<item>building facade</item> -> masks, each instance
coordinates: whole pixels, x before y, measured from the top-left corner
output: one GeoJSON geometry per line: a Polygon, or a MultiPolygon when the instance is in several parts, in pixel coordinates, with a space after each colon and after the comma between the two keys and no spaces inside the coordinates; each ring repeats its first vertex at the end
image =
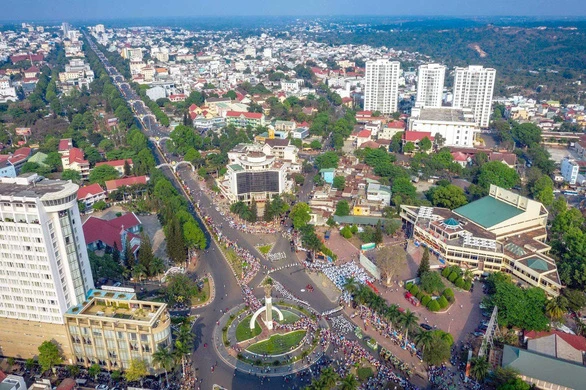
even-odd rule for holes
{"type": "Polygon", "coordinates": [[[558,296],[561,285],[555,261],[547,255],[550,249],[549,245],[545,244],[548,211],[542,204],[504,189],[491,185],[488,196],[454,210],[432,207],[401,206],[401,217],[407,225],[407,234],[415,240],[416,244],[429,247],[430,251],[438,256],[442,263],[458,266],[476,273],[503,271],[508,273],[524,284],[541,288],[549,295],[558,296]]]}
{"type": "Polygon", "coordinates": [[[485,68],[482,66],[471,66],[465,68],[457,67],[455,68],[453,101],[452,106],[455,108],[471,108],[477,123],[481,128],[488,128],[492,111],[492,100],[496,74],[496,70],[492,68],[485,68]]]}
{"type": "Polygon", "coordinates": [[[412,115],[409,120],[409,128],[407,133],[412,132],[430,133],[434,137],[439,133],[444,140],[443,145],[448,146],[473,147],[476,134],[479,130],[471,110],[467,109],[457,109],[446,107],[440,108],[412,108],[412,115]]]}
{"type": "MultiPolygon", "coordinates": [[[[63,315],[68,308],[84,301],[86,291],[94,287],[79,214],[77,200],[78,185],[66,181],[43,180],[36,174],[28,174],[14,178],[0,178],[0,291],[0,343],[3,355],[32,357],[38,353],[40,336],[50,336],[59,342],[63,342],[64,326],[63,315]]],[[[64,345],[64,353],[69,349],[64,345]]]]}
{"type": "Polygon", "coordinates": [[[135,359],[140,359],[146,362],[151,374],[155,373],[153,367],[152,354],[162,347],[171,347],[171,328],[170,317],[166,309],[166,304],[136,300],[132,288],[128,292],[120,291],[98,290],[91,291],[88,295],[88,301],[73,307],[65,315],[67,333],[71,344],[75,363],[86,367],[97,364],[108,370],[125,370],[130,366],[130,362],[135,359]]]}
{"type": "Polygon", "coordinates": [[[398,88],[400,72],[400,63],[396,61],[390,61],[383,59],[379,59],[374,61],[367,61],[366,64],[364,94],[364,109],[368,111],[379,111],[383,114],[390,114],[397,111],[398,103],[398,88]]]}
{"type": "Polygon", "coordinates": [[[442,105],[443,91],[446,67],[442,65],[433,63],[419,66],[418,72],[417,89],[417,93],[415,107],[441,107],[442,105]]]}

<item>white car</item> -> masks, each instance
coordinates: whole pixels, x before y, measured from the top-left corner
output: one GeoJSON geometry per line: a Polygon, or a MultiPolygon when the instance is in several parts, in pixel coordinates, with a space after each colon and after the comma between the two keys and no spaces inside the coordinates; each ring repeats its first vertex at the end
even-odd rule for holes
{"type": "Polygon", "coordinates": [[[95,387],[96,390],[107,390],[110,388],[106,385],[104,384],[100,384],[95,387]]]}

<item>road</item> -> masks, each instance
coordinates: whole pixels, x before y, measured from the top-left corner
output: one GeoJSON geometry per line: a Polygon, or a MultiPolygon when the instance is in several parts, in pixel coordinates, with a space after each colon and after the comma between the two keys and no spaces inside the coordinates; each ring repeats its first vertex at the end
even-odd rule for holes
{"type": "MultiPolygon", "coordinates": [[[[215,281],[216,293],[213,303],[192,313],[199,316],[193,327],[196,338],[192,355],[192,368],[201,382],[200,386],[204,389],[211,389],[214,383],[229,389],[271,389],[275,387],[291,388],[298,380],[294,378],[288,381],[283,378],[262,379],[252,375],[240,373],[222,362],[213,348],[212,332],[217,320],[221,317],[221,311],[243,302],[240,287],[222,255],[219,248],[206,231],[209,245],[205,252],[200,254],[200,259],[197,270],[198,275],[209,273],[215,281]],[[217,364],[212,373],[211,366],[217,364]]],[[[135,115],[143,132],[150,138],[168,136],[168,131],[157,123],[155,118],[118,71],[110,65],[106,57],[99,50],[89,35],[84,32],[91,48],[95,52],[135,115]]],[[[271,277],[278,281],[296,295],[311,281],[303,269],[299,266],[271,273],[271,277]]],[[[199,187],[190,170],[180,170],[181,177],[193,191],[197,199],[213,220],[221,224],[223,218],[212,205],[210,199],[199,191],[199,187]]],[[[317,310],[321,312],[334,308],[336,304],[329,301],[319,289],[300,298],[306,300],[317,310]]],[[[259,253],[241,236],[240,231],[230,228],[226,222],[222,227],[222,231],[227,237],[260,257],[259,253]]],[[[171,167],[162,167],[165,175],[180,191],[184,191],[171,167]]],[[[287,258],[274,263],[263,259],[263,265],[278,267],[295,261],[293,253],[288,253],[287,258]]],[[[168,162],[159,148],[150,144],[158,164],[168,162]]],[[[289,248],[288,240],[277,234],[276,248],[289,248]]],[[[254,289],[256,283],[262,279],[263,275],[257,275],[250,284],[254,289]]],[[[195,217],[201,221],[192,205],[191,210],[195,217]]],[[[261,289],[257,289],[259,296],[263,295],[261,289]]]]}

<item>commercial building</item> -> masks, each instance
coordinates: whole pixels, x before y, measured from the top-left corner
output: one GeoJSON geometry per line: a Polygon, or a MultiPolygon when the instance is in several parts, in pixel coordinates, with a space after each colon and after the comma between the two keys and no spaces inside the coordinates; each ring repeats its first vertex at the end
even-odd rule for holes
{"type": "Polygon", "coordinates": [[[391,61],[383,59],[379,59],[374,61],[367,61],[366,64],[364,92],[364,109],[367,111],[379,111],[383,114],[390,114],[397,111],[398,101],[398,90],[400,70],[400,63],[397,61],[391,61]]]}
{"type": "Polygon", "coordinates": [[[264,145],[254,144],[239,144],[228,153],[229,162],[226,173],[222,180],[218,180],[218,185],[224,196],[232,202],[243,201],[249,203],[254,199],[258,202],[263,202],[277,195],[290,190],[291,183],[287,181],[287,173],[291,163],[279,160],[276,156],[267,154],[263,151],[264,145]]]}
{"type": "Polygon", "coordinates": [[[415,107],[441,107],[442,105],[443,91],[446,67],[442,65],[433,63],[419,66],[418,72],[417,89],[417,93],[415,107]]]}
{"type": "Polygon", "coordinates": [[[548,295],[558,296],[561,285],[555,261],[547,255],[550,249],[549,245],[545,244],[548,210],[540,203],[491,184],[488,196],[454,210],[434,207],[401,206],[401,217],[407,225],[407,234],[414,239],[417,245],[426,245],[445,264],[456,265],[476,273],[501,271],[509,273],[518,280],[528,285],[542,288],[548,295]]]}
{"type": "Polygon", "coordinates": [[[568,184],[573,185],[582,185],[582,183],[586,181],[586,161],[577,161],[573,159],[568,158],[564,158],[561,162],[561,173],[564,179],[568,184]]]}
{"type": "Polygon", "coordinates": [[[61,344],[66,355],[69,350],[64,325],[63,315],[68,308],[84,301],[86,291],[94,287],[79,214],[77,200],[78,185],[65,181],[41,179],[37,174],[28,174],[15,178],[0,178],[0,268],[0,347],[4,356],[34,357],[38,352],[37,347],[45,340],[50,338],[61,344]]]}
{"type": "Polygon", "coordinates": [[[485,68],[482,66],[471,66],[465,68],[457,67],[455,68],[453,101],[452,106],[455,108],[471,108],[477,123],[481,128],[488,128],[491,114],[492,100],[496,74],[496,70],[492,68],[485,68]]]}
{"type": "Polygon", "coordinates": [[[132,289],[128,291],[95,290],[88,292],[88,300],[71,308],[65,315],[67,334],[71,345],[75,363],[86,367],[97,364],[108,370],[123,370],[129,368],[131,360],[140,359],[146,362],[151,374],[154,374],[152,355],[161,347],[171,347],[171,330],[170,317],[166,309],[166,304],[137,300],[132,289]]]}
{"type": "Polygon", "coordinates": [[[142,49],[140,48],[136,48],[124,47],[121,51],[121,56],[125,59],[127,59],[131,61],[142,61],[143,57],[142,49]]]}
{"type": "Polygon", "coordinates": [[[73,147],[72,139],[61,139],[58,147],[58,151],[61,156],[62,165],[64,170],[67,169],[74,170],[80,173],[82,179],[87,179],[89,175],[90,171],[90,165],[88,161],[84,159],[84,153],[81,149],[73,147]]]}
{"type": "Polygon", "coordinates": [[[227,111],[225,117],[226,121],[226,125],[232,125],[238,128],[245,128],[250,125],[252,128],[256,128],[260,126],[264,126],[265,122],[265,118],[264,114],[260,113],[245,112],[227,111]]]}
{"type": "Polygon", "coordinates": [[[79,88],[85,87],[89,88],[90,83],[92,83],[94,79],[94,73],[91,69],[89,65],[82,59],[71,59],[68,65],[65,66],[65,72],[59,72],[59,81],[63,84],[62,87],[69,86],[75,86],[79,88]]]}
{"type": "Polygon", "coordinates": [[[409,120],[408,132],[414,132],[429,133],[435,138],[436,134],[440,134],[444,140],[443,145],[448,146],[473,147],[474,143],[475,135],[479,130],[474,118],[472,111],[468,109],[457,109],[445,107],[439,108],[412,108],[412,115],[409,120]]]}

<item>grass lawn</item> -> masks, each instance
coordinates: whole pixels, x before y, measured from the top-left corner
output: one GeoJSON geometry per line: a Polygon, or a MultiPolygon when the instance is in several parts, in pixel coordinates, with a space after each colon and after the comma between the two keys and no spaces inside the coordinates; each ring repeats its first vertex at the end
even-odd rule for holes
{"type": "Polygon", "coordinates": [[[273,245],[272,244],[268,244],[266,245],[258,246],[257,248],[261,254],[262,253],[263,255],[267,255],[270,251],[271,250],[273,245]]]}
{"type": "Polygon", "coordinates": [[[238,342],[244,341],[252,338],[256,336],[262,332],[261,328],[258,322],[258,318],[255,324],[255,329],[253,330],[250,329],[250,321],[253,316],[249,315],[243,320],[239,323],[236,329],[235,335],[238,342]]]}
{"type": "Polygon", "coordinates": [[[238,277],[242,277],[243,273],[243,264],[242,259],[238,256],[234,250],[230,249],[226,249],[225,252],[226,257],[231,264],[234,269],[235,272],[238,277]]]}
{"type": "Polygon", "coordinates": [[[297,347],[306,334],[306,330],[298,330],[282,335],[278,334],[270,337],[270,338],[257,343],[250,346],[247,350],[253,353],[260,354],[282,354],[290,351],[292,348],[297,347]]]}
{"type": "Polygon", "coordinates": [[[204,278],[204,284],[203,288],[194,295],[191,300],[191,304],[194,305],[199,305],[204,303],[209,299],[210,295],[210,284],[208,278],[204,278]]]}
{"type": "Polygon", "coordinates": [[[364,381],[374,375],[372,368],[368,367],[361,367],[357,369],[357,376],[360,381],[364,381]]]}
{"type": "MultiPolygon", "coordinates": [[[[290,311],[284,310],[282,310],[282,312],[284,319],[282,322],[284,324],[292,324],[296,322],[299,318],[299,316],[294,313],[290,311]]],[[[274,319],[278,319],[278,314],[274,311],[273,316],[274,319]]]]}

